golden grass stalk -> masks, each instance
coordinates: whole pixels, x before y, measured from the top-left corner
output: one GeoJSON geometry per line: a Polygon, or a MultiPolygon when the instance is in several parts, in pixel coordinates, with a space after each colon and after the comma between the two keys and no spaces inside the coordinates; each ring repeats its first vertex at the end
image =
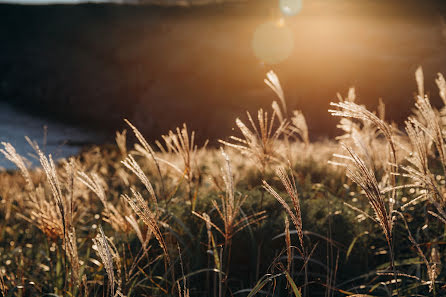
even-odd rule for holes
{"type": "Polygon", "coordinates": [[[287,112],[287,108],[284,93],[279,80],[276,74],[271,70],[266,74],[267,78],[263,80],[276,94],[280,100],[282,105],[283,110],[286,116],[287,112]]]}
{"type": "Polygon", "coordinates": [[[143,184],[149,193],[150,197],[156,208],[158,207],[156,196],[155,192],[152,185],[145,174],[142,170],[138,163],[135,160],[132,155],[128,155],[128,156],[125,160],[121,161],[121,163],[135,174],[143,184]]]}
{"type": "MultiPolygon", "coordinates": [[[[213,247],[214,259],[217,267],[220,266],[221,259],[226,265],[226,274],[224,282],[228,278],[231,258],[232,239],[234,235],[249,226],[266,218],[264,210],[248,216],[241,216],[241,208],[248,196],[240,197],[239,198],[235,197],[235,187],[233,179],[233,175],[229,157],[221,147],[221,153],[225,161],[225,166],[221,169],[221,173],[225,186],[225,194],[220,196],[220,205],[218,205],[217,201],[213,199],[212,203],[224,225],[224,229],[219,228],[216,224],[212,222],[210,218],[206,213],[200,214],[194,211],[192,213],[203,220],[206,224],[208,232],[208,237],[211,242],[213,247]],[[215,245],[211,230],[211,226],[215,228],[224,238],[224,250],[219,260],[216,252],[215,245]]],[[[219,296],[221,296],[221,286],[220,288],[220,292],[219,296]]],[[[218,275],[221,279],[221,274],[218,275]]]]}
{"type": "Polygon", "coordinates": [[[304,246],[302,224],[301,211],[299,199],[297,190],[295,182],[292,176],[291,180],[284,167],[279,167],[276,172],[282,183],[292,202],[293,210],[291,208],[285,200],[263,179],[263,187],[282,205],[287,213],[290,217],[296,229],[298,235],[300,246],[300,252],[303,256],[304,252],[304,246]]]}
{"type": "Polygon", "coordinates": [[[47,157],[41,152],[37,146],[34,146],[39,157],[40,162],[44,170],[51,193],[51,198],[47,198],[43,185],[34,186],[29,172],[25,165],[24,160],[9,143],[2,143],[5,149],[0,151],[10,160],[16,164],[25,180],[25,186],[29,199],[24,201],[25,211],[18,215],[27,221],[35,225],[50,238],[55,241],[59,238],[64,241],[64,249],[68,252],[66,244],[70,236],[71,229],[73,226],[73,222],[77,216],[78,209],[75,207],[74,194],[74,172],[76,165],[73,159],[66,163],[65,170],[66,177],[62,186],[60,181],[56,166],[51,156],[47,157]],[[67,188],[64,192],[63,185],[67,188]]]}
{"type": "Polygon", "coordinates": [[[411,152],[406,158],[418,171],[424,175],[430,174],[428,163],[429,146],[429,142],[428,138],[426,134],[420,126],[409,121],[406,121],[406,125],[405,129],[412,147],[411,152]]]}
{"type": "Polygon", "coordinates": [[[338,116],[346,118],[351,118],[360,120],[366,123],[368,122],[373,124],[384,136],[389,146],[390,154],[390,164],[389,168],[390,182],[392,190],[391,198],[389,200],[389,211],[392,212],[396,198],[396,181],[397,167],[396,144],[394,137],[393,128],[386,122],[373,113],[369,111],[364,107],[352,102],[342,101],[344,102],[335,103],[331,102],[330,105],[339,108],[337,109],[330,109],[329,112],[334,116],[338,116]]]}
{"type": "Polygon", "coordinates": [[[232,170],[230,163],[229,157],[222,148],[221,153],[225,161],[225,167],[221,169],[222,178],[223,178],[225,186],[225,194],[220,196],[220,207],[214,199],[212,203],[224,224],[224,228],[223,230],[211,221],[208,216],[204,216],[195,212],[192,213],[199,217],[208,224],[212,225],[216,230],[224,236],[225,240],[230,240],[234,235],[248,226],[265,218],[265,211],[261,211],[252,215],[239,218],[241,215],[241,208],[247,198],[247,196],[236,198],[234,192],[234,184],[232,170]]]}
{"type": "Polygon", "coordinates": [[[280,136],[286,132],[288,125],[286,121],[279,123],[278,127],[274,129],[275,123],[276,113],[274,110],[270,118],[268,117],[268,113],[260,109],[257,114],[258,126],[255,123],[250,113],[247,111],[248,120],[252,128],[248,128],[239,118],[236,119],[236,123],[243,136],[243,139],[233,136],[229,138],[235,142],[228,142],[221,140],[218,141],[227,146],[237,150],[251,159],[261,171],[263,173],[265,172],[266,168],[271,161],[279,161],[279,157],[277,153],[279,146],[277,142],[280,136]]]}
{"type": "Polygon", "coordinates": [[[115,139],[119,150],[122,156],[126,156],[127,154],[127,150],[126,139],[127,131],[125,128],[122,132],[116,131],[116,137],[115,139]]]}
{"type": "Polygon", "coordinates": [[[415,76],[415,77],[418,89],[418,94],[420,97],[424,97],[425,96],[424,85],[424,75],[423,70],[421,66],[420,66],[416,69],[415,76]]]}
{"type": "Polygon", "coordinates": [[[136,144],[135,146],[138,151],[142,152],[144,156],[148,159],[152,159],[154,162],[156,166],[159,177],[160,177],[161,187],[162,194],[164,195],[165,191],[164,179],[163,178],[159,162],[154,151],[140,132],[139,130],[126,119],[124,121],[129,125],[137,138],[141,145],[141,147],[136,147],[136,144]]]}
{"type": "Polygon", "coordinates": [[[385,200],[382,194],[375,176],[372,170],[368,168],[364,162],[350,147],[344,146],[351,158],[353,164],[353,168],[350,166],[347,167],[347,176],[361,187],[365,193],[365,194],[368,199],[369,203],[374,211],[377,220],[380,224],[390,248],[391,247],[393,222],[391,215],[391,210],[386,208],[385,200]]]}
{"type": "Polygon", "coordinates": [[[126,193],[120,196],[124,198],[134,211],[143,221],[151,230],[153,234],[157,240],[159,244],[162,249],[165,256],[165,260],[168,265],[170,265],[170,259],[164,239],[158,224],[158,219],[157,210],[156,208],[156,212],[152,212],[147,205],[146,201],[143,198],[141,194],[132,188],[131,189],[133,195],[131,199],[126,193]]]}
{"type": "MultiPolygon", "coordinates": [[[[176,170],[185,177],[187,182],[189,198],[192,209],[194,209],[194,202],[196,197],[201,174],[199,167],[197,155],[198,147],[195,143],[195,131],[189,132],[185,123],[182,128],[177,127],[175,132],[169,131],[167,135],[161,135],[165,143],[166,149],[161,149],[177,155],[182,161],[183,165],[182,169],[168,161],[159,159],[176,170]],[[195,189],[193,188],[195,183],[195,189]]],[[[203,146],[203,150],[207,145],[207,140],[203,146]]],[[[158,146],[162,148],[162,144],[158,146]]]]}
{"type": "Polygon", "coordinates": [[[114,204],[107,200],[107,199],[104,187],[105,182],[99,175],[95,173],[91,173],[91,177],[84,172],[78,172],[78,180],[87,186],[99,199],[103,205],[104,209],[103,213],[104,215],[103,220],[109,223],[115,231],[120,231],[127,232],[131,231],[133,227],[130,222],[126,216],[128,212],[127,209],[118,209],[114,204]]]}
{"type": "Polygon", "coordinates": [[[306,120],[301,110],[295,110],[294,112],[293,110],[293,115],[291,118],[291,124],[289,128],[291,132],[297,134],[302,140],[305,144],[307,147],[310,143],[309,138],[308,127],[306,121],[306,120]]]}
{"type": "Polygon", "coordinates": [[[286,119],[282,112],[281,108],[280,107],[277,102],[278,101],[274,101],[273,100],[272,105],[273,112],[275,112],[280,123],[284,122],[286,119]]]}
{"type": "Polygon", "coordinates": [[[195,131],[193,131],[189,134],[186,124],[183,124],[183,126],[181,129],[177,127],[176,132],[169,131],[167,135],[162,135],[162,139],[163,138],[168,151],[176,154],[181,157],[184,166],[184,170],[186,170],[186,178],[191,179],[193,178],[194,171],[193,168],[196,164],[196,153],[198,148],[195,144],[195,131]]]}
{"type": "Polygon", "coordinates": [[[26,190],[29,191],[34,191],[35,187],[33,183],[29,172],[26,165],[25,164],[24,158],[17,153],[15,149],[10,143],[3,142],[0,144],[2,144],[4,148],[0,150],[0,151],[5,157],[7,159],[16,165],[24,179],[25,179],[26,185],[26,190]]]}
{"type": "MultiPolygon", "coordinates": [[[[344,145],[344,147],[348,152],[353,163],[353,167],[347,165],[347,176],[353,181],[360,186],[365,193],[369,203],[374,211],[376,218],[382,229],[388,244],[390,254],[391,266],[394,272],[395,284],[397,284],[397,276],[393,248],[393,219],[392,215],[393,211],[393,203],[389,203],[389,209],[386,208],[385,200],[382,194],[377,181],[375,175],[371,169],[367,167],[363,160],[349,147],[344,145]]],[[[396,192],[394,188],[392,192],[396,192]]]]}
{"type": "Polygon", "coordinates": [[[446,200],[444,197],[443,192],[439,187],[432,172],[429,170],[429,137],[428,130],[417,121],[406,121],[406,131],[412,148],[410,153],[406,158],[410,165],[408,166],[401,166],[405,173],[402,176],[409,177],[414,183],[414,187],[423,188],[427,191],[401,207],[403,209],[410,204],[425,197],[429,198],[430,202],[435,206],[438,212],[437,216],[443,221],[446,219],[446,200]]]}
{"type": "Polygon", "coordinates": [[[113,297],[115,294],[115,281],[116,283],[113,265],[113,258],[109,243],[103,231],[101,226],[99,226],[99,232],[96,236],[96,238],[92,239],[96,247],[96,251],[99,256],[108,276],[108,281],[111,294],[113,297]]]}
{"type": "Polygon", "coordinates": [[[344,98],[340,93],[337,93],[337,97],[340,102],[345,102],[343,101],[350,102],[354,103],[356,100],[356,92],[354,87],[350,87],[347,94],[347,97],[344,98]]]}
{"type": "Polygon", "coordinates": [[[80,266],[77,245],[77,239],[75,229],[76,228],[72,227],[68,230],[67,231],[65,240],[66,244],[66,253],[68,257],[69,261],[71,265],[72,275],[71,274],[72,280],[72,284],[76,285],[80,285],[81,278],[80,277],[80,266]]]}
{"type": "Polygon", "coordinates": [[[410,117],[408,120],[422,129],[423,129],[426,134],[431,137],[439,154],[441,163],[442,163],[444,174],[446,174],[446,151],[444,139],[442,130],[441,125],[441,120],[438,115],[432,107],[429,100],[428,96],[418,96],[417,100],[415,105],[421,117],[420,121],[413,117],[410,117]],[[421,121],[425,123],[424,125],[421,121]]]}
{"type": "Polygon", "coordinates": [[[446,81],[444,77],[441,73],[438,73],[438,76],[436,80],[436,83],[439,89],[439,94],[442,99],[444,104],[446,105],[446,81]]]}

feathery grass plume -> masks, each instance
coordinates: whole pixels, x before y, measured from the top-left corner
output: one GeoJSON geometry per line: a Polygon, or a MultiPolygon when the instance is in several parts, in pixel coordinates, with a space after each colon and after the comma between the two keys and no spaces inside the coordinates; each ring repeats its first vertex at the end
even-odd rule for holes
{"type": "Polygon", "coordinates": [[[80,270],[80,266],[78,253],[76,233],[74,227],[72,227],[68,230],[67,231],[65,240],[66,244],[66,253],[68,257],[68,259],[71,265],[72,275],[71,274],[72,280],[72,284],[79,286],[81,283],[80,270]]]}
{"type": "Polygon", "coordinates": [[[127,154],[127,150],[126,139],[127,131],[125,128],[122,132],[116,131],[116,137],[115,139],[120,152],[122,156],[126,156],[127,154]]]}
{"type": "Polygon", "coordinates": [[[294,177],[290,178],[286,171],[283,167],[279,167],[276,171],[277,176],[279,177],[286,191],[291,199],[293,207],[293,211],[288,204],[264,179],[263,182],[263,186],[284,208],[290,217],[296,229],[299,238],[300,248],[299,252],[303,255],[305,251],[304,250],[303,234],[302,225],[301,211],[299,199],[297,189],[295,182],[294,177]]]}
{"type": "Polygon", "coordinates": [[[50,154],[49,159],[39,150],[38,146],[33,146],[38,154],[40,162],[46,175],[48,184],[51,190],[51,199],[46,194],[43,185],[34,186],[30,174],[25,165],[23,159],[10,144],[3,143],[5,150],[1,151],[7,158],[16,164],[25,180],[25,185],[29,199],[23,201],[25,208],[24,212],[17,215],[38,227],[41,231],[54,241],[59,238],[66,242],[67,232],[73,224],[73,221],[78,218],[78,210],[75,205],[74,196],[74,184],[73,171],[75,167],[73,158],[66,164],[65,169],[66,181],[61,185],[55,164],[50,154]],[[63,186],[67,187],[66,191],[66,195],[63,195],[63,186]]]}
{"type": "Polygon", "coordinates": [[[424,75],[423,70],[421,66],[420,66],[416,69],[415,76],[415,77],[418,89],[418,94],[420,97],[424,97],[425,96],[424,83],[424,75]]]}
{"type": "Polygon", "coordinates": [[[63,221],[65,215],[64,200],[62,194],[61,185],[58,178],[55,164],[50,154],[48,159],[41,151],[38,151],[41,164],[47,177],[54,199],[56,203],[59,208],[63,221]]]}
{"type": "Polygon", "coordinates": [[[157,208],[155,213],[150,210],[146,202],[141,195],[141,194],[132,188],[131,189],[133,195],[133,199],[126,194],[121,195],[128,203],[134,211],[143,221],[151,230],[158,242],[163,251],[165,258],[166,264],[170,265],[170,259],[164,239],[160,229],[158,223],[159,218],[157,213],[158,209],[157,208]]]}
{"type": "Polygon", "coordinates": [[[242,134],[244,139],[233,136],[229,138],[235,142],[233,143],[220,140],[218,141],[227,146],[235,149],[247,156],[257,165],[263,174],[271,161],[278,162],[280,157],[276,154],[279,147],[277,143],[280,136],[286,132],[288,125],[287,121],[280,122],[278,127],[274,129],[276,113],[274,110],[269,120],[268,113],[260,109],[257,115],[259,125],[259,129],[248,111],[247,114],[249,121],[251,125],[251,129],[246,126],[239,118],[236,119],[236,123],[242,134]]]}
{"type": "Polygon", "coordinates": [[[386,109],[385,103],[383,102],[382,98],[380,98],[379,97],[377,110],[378,116],[382,121],[385,121],[386,109]]]}
{"type": "MultiPolygon", "coordinates": [[[[182,128],[177,127],[175,132],[171,131],[166,135],[162,135],[168,152],[170,152],[180,157],[183,164],[183,169],[180,169],[175,165],[165,160],[159,159],[178,171],[183,175],[184,175],[187,181],[189,199],[192,209],[194,209],[198,188],[198,184],[200,181],[201,173],[199,168],[197,155],[198,147],[195,143],[195,131],[193,131],[189,134],[186,124],[183,124],[182,128]],[[194,183],[195,185],[195,191],[194,188],[194,183]]],[[[203,146],[203,150],[207,145],[207,140],[203,146]]]]}
{"type": "Polygon", "coordinates": [[[438,78],[437,76],[436,83],[437,85],[439,90],[439,94],[441,98],[442,99],[444,104],[446,105],[446,81],[443,75],[444,74],[438,73],[438,78]]]}
{"type": "Polygon", "coordinates": [[[167,135],[162,135],[162,137],[165,142],[166,147],[169,152],[172,152],[180,156],[183,161],[184,168],[187,174],[186,177],[190,179],[193,177],[194,169],[193,167],[196,165],[196,153],[198,148],[195,144],[195,131],[193,131],[189,134],[186,124],[183,124],[183,128],[176,127],[176,133],[169,131],[167,135]]]}
{"type": "MultiPolygon", "coordinates": [[[[406,121],[406,129],[408,137],[412,147],[412,151],[406,158],[410,165],[401,167],[404,171],[403,176],[408,177],[415,183],[411,186],[425,189],[425,193],[423,193],[406,204],[402,206],[402,209],[409,205],[414,203],[419,200],[427,197],[432,204],[434,205],[438,212],[437,216],[443,221],[446,219],[446,201],[444,197],[443,192],[439,187],[432,172],[429,170],[429,144],[428,135],[425,128],[417,121],[406,121]]],[[[406,185],[409,187],[412,185],[406,185]]]]}
{"type": "Polygon", "coordinates": [[[150,227],[147,231],[146,238],[145,240],[142,232],[138,224],[138,222],[133,215],[129,216],[125,216],[125,218],[129,225],[132,227],[141,243],[144,248],[147,244],[147,239],[151,237],[151,232],[150,227]]]}
{"type": "Polygon", "coordinates": [[[164,179],[163,178],[161,171],[159,162],[154,151],[137,128],[133,125],[127,119],[123,119],[131,128],[141,145],[142,146],[137,146],[135,145],[136,150],[140,152],[148,159],[152,159],[154,162],[156,166],[158,174],[160,178],[162,194],[164,195],[165,191],[164,179]]]}
{"type": "Polygon", "coordinates": [[[353,131],[360,131],[361,129],[359,123],[354,122],[352,119],[346,118],[341,118],[339,122],[336,127],[344,131],[344,135],[336,136],[336,140],[346,140],[351,138],[353,133],[353,131]]]}
{"type": "Polygon", "coordinates": [[[304,116],[302,112],[303,111],[296,110],[294,111],[293,112],[293,116],[291,119],[291,124],[289,128],[291,132],[297,134],[302,140],[305,144],[307,147],[310,143],[309,139],[308,128],[305,117],[304,116]]]}
{"type": "Polygon", "coordinates": [[[361,158],[349,147],[344,145],[344,147],[350,155],[350,159],[353,163],[353,169],[351,166],[347,166],[347,176],[356,183],[363,189],[368,200],[375,213],[376,218],[384,232],[386,239],[391,247],[393,222],[391,215],[391,211],[386,208],[386,204],[373,171],[369,169],[361,158]]]}
{"type": "MultiPolygon", "coordinates": [[[[442,268],[441,255],[439,250],[438,245],[434,244],[435,245],[432,245],[430,253],[430,259],[429,263],[431,263],[432,274],[432,278],[433,280],[437,279],[441,272],[442,268]]],[[[434,281],[430,281],[432,282],[432,285],[434,285],[434,281]]]]}
{"type": "Polygon", "coordinates": [[[75,176],[77,165],[74,158],[72,156],[64,165],[65,172],[65,176],[61,177],[65,179],[62,183],[64,186],[66,191],[65,200],[67,211],[66,209],[67,216],[67,220],[71,225],[73,221],[74,211],[75,206],[74,202],[75,196],[75,176]]]}
{"type": "Polygon", "coordinates": [[[415,124],[421,128],[425,131],[427,135],[431,137],[439,154],[441,163],[442,163],[444,174],[446,174],[446,154],[445,143],[441,126],[441,120],[438,115],[432,107],[429,100],[427,96],[418,96],[417,100],[415,105],[421,117],[420,121],[413,117],[409,117],[409,121],[415,124]],[[424,121],[425,125],[422,123],[424,121]]]}
{"type": "MultiPolygon", "coordinates": [[[[391,148],[391,154],[396,156],[396,146],[393,139],[393,132],[392,128],[388,123],[381,119],[373,113],[367,110],[365,107],[352,102],[347,102],[345,101],[337,103],[331,102],[330,105],[339,108],[338,110],[329,109],[329,113],[333,116],[337,116],[349,119],[349,118],[356,119],[360,120],[365,123],[372,123],[384,136],[388,142],[391,148]]],[[[396,162],[396,157],[393,155],[393,158],[396,162]]]]}
{"type": "Polygon", "coordinates": [[[439,214],[434,215],[441,220],[446,224],[446,207],[445,200],[443,196],[442,191],[438,186],[433,176],[430,172],[426,173],[419,172],[418,170],[412,166],[400,166],[404,172],[403,176],[411,178],[414,183],[413,185],[409,185],[406,187],[413,187],[424,188],[426,191],[410,201],[401,207],[403,209],[412,204],[424,198],[428,198],[431,203],[435,206],[439,214]]]}
{"type": "Polygon", "coordinates": [[[60,224],[58,225],[62,227],[62,235],[65,242],[66,237],[67,229],[71,227],[71,221],[67,221],[67,203],[62,194],[61,185],[58,178],[55,164],[50,154],[48,159],[39,149],[37,152],[39,156],[41,164],[47,177],[47,180],[50,186],[54,201],[59,211],[60,224]]]}
{"type": "Polygon", "coordinates": [[[103,205],[104,209],[103,213],[104,215],[103,220],[109,223],[115,231],[122,231],[127,233],[134,229],[130,224],[125,214],[130,215],[128,209],[124,208],[119,209],[112,203],[108,201],[106,195],[104,187],[105,183],[103,179],[99,175],[95,173],[91,173],[91,177],[84,172],[78,172],[78,180],[87,186],[99,199],[103,205]]]}
{"type": "Polygon", "coordinates": [[[216,228],[220,233],[223,233],[218,226],[217,226],[213,223],[212,222],[208,214],[204,212],[203,212],[201,216],[196,214],[200,218],[205,221],[207,233],[208,241],[208,250],[212,251],[212,253],[214,261],[214,267],[219,271],[221,271],[221,262],[218,253],[217,248],[212,231],[212,227],[216,228]]]}
{"type": "Polygon", "coordinates": [[[156,195],[152,185],[143,171],[132,155],[129,154],[125,160],[121,161],[121,163],[135,174],[143,184],[149,193],[150,197],[156,208],[158,207],[158,205],[156,195]]]}
{"type": "MultiPolygon", "coordinates": [[[[271,70],[266,74],[267,78],[263,80],[276,94],[280,100],[281,102],[284,113],[287,114],[287,108],[283,90],[281,86],[280,82],[276,74],[271,70]]],[[[280,117],[283,114],[281,113],[277,115],[280,117]]]]}
{"type": "Polygon", "coordinates": [[[381,119],[373,113],[369,111],[364,107],[352,102],[348,102],[344,101],[344,102],[335,103],[331,102],[330,105],[339,108],[338,110],[329,110],[332,116],[338,116],[346,118],[351,118],[360,120],[365,123],[368,122],[373,124],[384,136],[389,146],[390,152],[390,161],[391,165],[389,166],[390,184],[392,191],[391,197],[389,200],[389,211],[392,212],[396,198],[396,180],[395,176],[397,173],[397,167],[396,144],[394,140],[394,135],[392,127],[388,123],[381,119]]]}
{"type": "Polygon", "coordinates": [[[356,92],[354,87],[350,87],[348,91],[346,99],[345,97],[344,99],[340,93],[337,93],[337,97],[340,102],[345,102],[343,101],[350,102],[355,102],[356,98],[356,92]]]}
{"type": "MultiPolygon", "coordinates": [[[[65,165],[66,179],[64,183],[68,194],[65,195],[66,215],[67,226],[64,241],[64,246],[65,252],[71,265],[71,283],[77,286],[81,285],[80,266],[78,254],[76,233],[73,224],[73,220],[75,213],[74,211],[75,207],[74,203],[75,187],[75,176],[76,164],[74,158],[70,158],[68,162],[65,165]]],[[[38,147],[36,144],[36,150],[38,147]]]]}
{"type": "Polygon", "coordinates": [[[29,191],[34,191],[35,187],[33,183],[23,157],[18,154],[15,149],[10,143],[3,142],[0,144],[2,144],[4,148],[0,150],[0,151],[5,157],[7,159],[16,165],[24,179],[25,179],[26,185],[26,190],[29,191]]]}
{"type": "Polygon", "coordinates": [[[108,242],[110,248],[110,252],[113,260],[116,265],[116,271],[115,280],[118,287],[117,288],[115,295],[122,296],[121,290],[122,282],[122,267],[121,258],[120,256],[117,248],[113,242],[112,238],[106,237],[106,239],[108,242]]]}
{"type": "Polygon", "coordinates": [[[113,258],[109,244],[101,226],[99,226],[99,233],[95,236],[97,237],[92,239],[96,247],[96,251],[99,256],[108,276],[108,281],[111,294],[113,297],[115,294],[115,283],[116,283],[113,264],[113,258]]]}
{"type": "Polygon", "coordinates": [[[350,155],[350,158],[353,163],[353,169],[351,166],[347,166],[347,176],[353,181],[360,186],[365,193],[369,203],[374,211],[376,218],[380,225],[383,231],[387,241],[390,254],[391,266],[394,272],[395,284],[397,284],[397,279],[393,248],[393,220],[392,216],[393,210],[393,204],[389,202],[389,209],[386,208],[386,204],[373,171],[367,167],[363,160],[349,147],[344,145],[344,147],[350,155]]]}
{"type": "Polygon", "coordinates": [[[63,241],[63,247],[71,265],[73,284],[80,285],[80,269],[75,230],[73,224],[73,215],[74,207],[73,203],[74,179],[74,172],[75,168],[73,159],[67,164],[66,169],[69,177],[70,195],[63,195],[62,191],[62,187],[58,177],[56,167],[51,155],[50,154],[48,159],[36,146],[35,148],[39,156],[41,164],[47,177],[53,196],[54,201],[59,211],[60,219],[59,225],[62,229],[63,241]]]}
{"type": "Polygon", "coordinates": [[[274,112],[275,112],[280,123],[284,122],[286,118],[285,118],[279,105],[278,105],[277,101],[273,101],[271,106],[274,112]]]}
{"type": "Polygon", "coordinates": [[[429,145],[429,141],[426,134],[420,126],[409,121],[405,121],[406,126],[405,129],[410,142],[412,147],[411,153],[406,158],[419,172],[425,175],[430,174],[428,163],[429,145]]]}

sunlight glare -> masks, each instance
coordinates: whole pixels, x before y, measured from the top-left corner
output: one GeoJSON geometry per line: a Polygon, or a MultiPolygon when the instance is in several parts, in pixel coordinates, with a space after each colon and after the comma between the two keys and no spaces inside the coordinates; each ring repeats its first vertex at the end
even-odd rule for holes
{"type": "Polygon", "coordinates": [[[285,21],[272,21],[264,23],[257,27],[253,37],[252,44],[255,56],[262,61],[268,64],[277,64],[289,57],[294,47],[294,39],[291,31],[284,22],[285,21]]]}
{"type": "Polygon", "coordinates": [[[288,16],[292,16],[298,14],[302,9],[302,0],[279,0],[279,7],[283,14],[288,16]]]}

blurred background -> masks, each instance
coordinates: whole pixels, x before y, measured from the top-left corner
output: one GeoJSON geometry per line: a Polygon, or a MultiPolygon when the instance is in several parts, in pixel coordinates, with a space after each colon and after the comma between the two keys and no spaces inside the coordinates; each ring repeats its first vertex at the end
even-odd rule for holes
{"type": "Polygon", "coordinates": [[[446,72],[446,1],[382,0],[249,0],[245,1],[173,0],[158,0],[98,1],[90,3],[74,0],[30,0],[10,1],[0,0],[0,141],[11,141],[15,146],[27,134],[55,151],[63,146],[76,146],[113,140],[114,131],[125,128],[123,118],[129,118],[151,141],[184,122],[196,131],[201,141],[208,138],[212,141],[232,135],[236,117],[245,118],[245,110],[254,111],[261,107],[268,108],[276,95],[262,82],[266,73],[272,69],[279,75],[289,107],[303,110],[307,119],[311,139],[336,136],[336,120],[328,115],[329,102],[335,100],[337,91],[345,95],[351,86],[356,86],[358,101],[373,110],[381,97],[387,107],[387,119],[398,123],[410,113],[416,88],[414,72],[419,65],[424,68],[427,90],[435,104],[440,102],[434,80],[438,72],[446,72]]]}

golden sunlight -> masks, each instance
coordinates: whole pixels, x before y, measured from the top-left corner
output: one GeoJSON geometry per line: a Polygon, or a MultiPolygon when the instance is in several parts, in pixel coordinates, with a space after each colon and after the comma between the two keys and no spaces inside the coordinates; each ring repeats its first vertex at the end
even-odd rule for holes
{"type": "Polygon", "coordinates": [[[302,9],[302,0],[280,0],[279,3],[279,7],[282,13],[288,16],[292,16],[298,14],[302,9]]]}
{"type": "Polygon", "coordinates": [[[254,33],[252,44],[255,56],[263,62],[269,64],[276,64],[281,62],[290,56],[294,46],[294,40],[292,32],[286,25],[283,19],[278,20],[280,21],[270,21],[259,26],[254,33]]]}

